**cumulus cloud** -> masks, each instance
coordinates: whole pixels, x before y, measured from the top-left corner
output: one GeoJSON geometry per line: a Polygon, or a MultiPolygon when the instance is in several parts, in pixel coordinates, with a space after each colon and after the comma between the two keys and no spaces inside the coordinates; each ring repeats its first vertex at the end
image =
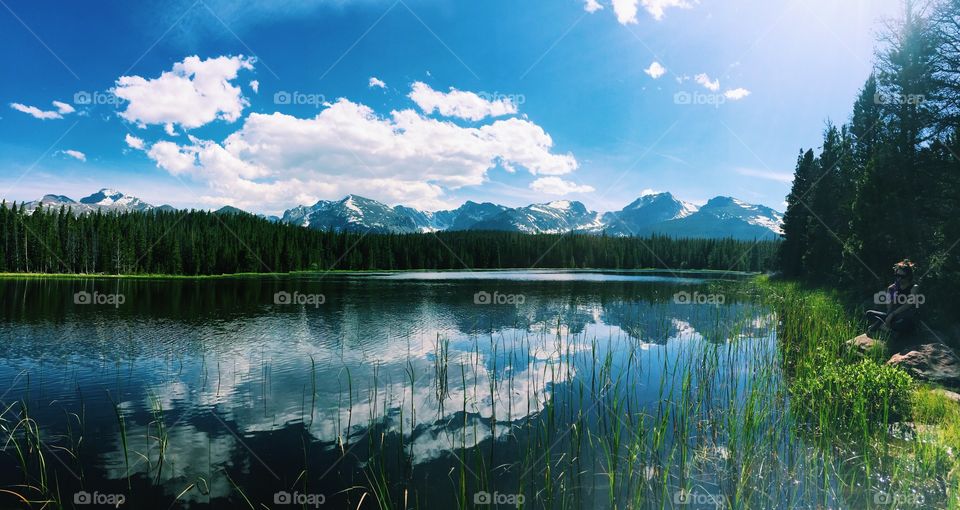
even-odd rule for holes
{"type": "Polygon", "coordinates": [[[198,128],[217,119],[233,122],[240,118],[243,110],[249,103],[242,95],[240,87],[231,83],[237,76],[240,70],[253,70],[254,59],[241,56],[234,57],[224,56],[202,60],[197,56],[191,56],[175,64],[171,71],[164,72],[157,78],[149,79],[138,76],[123,76],[118,79],[113,91],[116,96],[126,101],[126,109],[119,113],[121,117],[140,126],[152,125],[169,125],[168,131],[172,131],[174,124],[186,129],[198,128]]]}
{"type": "Polygon", "coordinates": [[[725,91],[724,96],[728,99],[733,101],[737,101],[743,99],[751,94],[751,91],[744,88],[738,88],[725,91]]]}
{"type": "Polygon", "coordinates": [[[259,92],[259,88],[260,84],[258,80],[253,80],[249,82],[249,85],[255,94],[259,92]]]}
{"type": "Polygon", "coordinates": [[[386,83],[378,78],[376,77],[370,77],[368,86],[371,88],[378,88],[385,89],[386,87],[386,83]]]}
{"type": "Polygon", "coordinates": [[[705,88],[714,92],[718,91],[720,88],[720,84],[719,79],[711,79],[706,73],[702,73],[695,76],[694,79],[696,82],[705,88]]]}
{"type": "Polygon", "coordinates": [[[641,6],[656,20],[662,20],[667,9],[672,8],[691,8],[694,2],[687,0],[612,0],[614,12],[619,22],[624,25],[637,23],[637,14],[641,6]]]}
{"type": "Polygon", "coordinates": [[[181,145],[167,141],[156,142],[149,149],[147,155],[170,174],[188,176],[208,185],[213,193],[204,199],[212,204],[229,202],[241,207],[274,210],[286,208],[292,203],[312,203],[321,198],[334,198],[361,190],[371,197],[394,203],[399,202],[426,209],[450,206],[444,199],[444,191],[484,183],[489,170],[498,166],[513,170],[521,168],[534,175],[557,176],[572,173],[579,166],[573,155],[553,153],[553,140],[541,127],[525,119],[513,118],[503,119],[477,127],[462,127],[451,122],[428,117],[411,109],[395,111],[381,117],[367,106],[341,99],[311,118],[300,118],[280,113],[267,114],[251,113],[240,128],[221,143],[189,137],[189,143],[181,145]]]}
{"type": "Polygon", "coordinates": [[[584,0],[584,10],[589,13],[593,13],[604,8],[597,0],[584,0]]]}
{"type": "Polygon", "coordinates": [[[627,24],[636,24],[637,20],[638,4],[639,0],[612,0],[613,9],[619,23],[626,25],[627,24]]]}
{"type": "Polygon", "coordinates": [[[82,152],[75,150],[69,149],[67,150],[63,150],[62,153],[77,160],[84,162],[86,161],[86,155],[82,152]]]}
{"type": "Polygon", "coordinates": [[[35,118],[43,120],[60,119],[65,115],[75,112],[75,110],[71,105],[58,101],[51,101],[56,110],[42,110],[38,107],[26,105],[19,103],[10,103],[10,107],[13,109],[29,115],[35,118]]]}
{"type": "Polygon", "coordinates": [[[658,21],[664,17],[665,13],[668,8],[692,8],[693,3],[687,0],[642,0],[641,3],[647,12],[653,16],[658,21]]]}
{"type": "Polygon", "coordinates": [[[654,79],[658,79],[664,75],[667,71],[663,65],[656,61],[643,71],[654,79]]]}
{"type": "Polygon", "coordinates": [[[422,82],[415,82],[408,97],[414,101],[426,114],[430,114],[437,110],[442,116],[453,117],[474,121],[478,121],[488,117],[496,117],[518,113],[517,106],[512,100],[504,98],[495,98],[488,100],[473,92],[461,91],[451,87],[449,92],[444,93],[433,89],[428,85],[422,82]]]}
{"type": "Polygon", "coordinates": [[[530,188],[535,191],[546,194],[551,195],[563,196],[572,193],[586,193],[595,191],[594,187],[587,185],[579,185],[573,182],[565,180],[559,177],[543,177],[535,180],[530,184],[530,188]]]}
{"type": "Polygon", "coordinates": [[[145,144],[144,140],[128,133],[125,137],[125,141],[127,145],[131,148],[138,150],[145,150],[145,144]]]}

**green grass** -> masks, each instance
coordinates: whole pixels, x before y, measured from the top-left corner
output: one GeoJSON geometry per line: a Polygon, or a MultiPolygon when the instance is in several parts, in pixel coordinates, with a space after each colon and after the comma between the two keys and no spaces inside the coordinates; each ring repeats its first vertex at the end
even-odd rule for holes
{"type": "MultiPolygon", "coordinates": [[[[786,282],[770,282],[761,278],[760,284],[773,302],[781,322],[779,333],[785,361],[791,373],[790,391],[795,403],[801,404],[802,417],[824,444],[839,441],[859,443],[865,447],[864,470],[890,468],[895,475],[885,492],[914,495],[922,489],[937,485],[939,490],[947,490],[940,501],[926,501],[922,506],[936,508],[960,508],[960,405],[946,397],[931,385],[913,380],[904,371],[884,363],[886,357],[875,351],[861,357],[844,342],[862,332],[865,325],[850,317],[839,294],[786,282]],[[890,433],[898,430],[906,433],[890,433]]],[[[908,499],[899,506],[909,507],[917,501],[908,499]]]]}

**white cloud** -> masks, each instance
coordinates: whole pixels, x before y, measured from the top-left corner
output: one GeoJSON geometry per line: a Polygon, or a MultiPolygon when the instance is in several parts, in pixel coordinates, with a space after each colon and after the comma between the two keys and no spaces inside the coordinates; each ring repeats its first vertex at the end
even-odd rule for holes
{"type": "Polygon", "coordinates": [[[259,92],[259,88],[260,84],[258,80],[253,80],[249,82],[249,85],[255,94],[259,92]]]}
{"type": "Polygon", "coordinates": [[[737,168],[735,171],[740,175],[766,180],[770,180],[785,183],[789,183],[793,182],[793,174],[786,172],[777,172],[769,170],[761,170],[749,168],[737,168]]]}
{"type": "Polygon", "coordinates": [[[655,61],[643,71],[654,79],[658,79],[664,75],[668,71],[659,62],[655,61]]]}
{"type": "Polygon", "coordinates": [[[359,193],[390,203],[403,203],[422,208],[449,207],[443,196],[447,190],[485,183],[489,170],[499,165],[509,169],[523,168],[533,175],[557,176],[572,173],[579,166],[573,154],[554,154],[552,139],[541,127],[525,119],[507,118],[477,127],[462,127],[451,122],[427,117],[411,109],[390,112],[390,116],[379,116],[366,106],[341,99],[311,118],[300,118],[280,113],[266,114],[252,113],[245,120],[243,126],[220,143],[190,137],[190,144],[179,145],[165,140],[153,144],[147,153],[159,166],[174,175],[184,175],[206,184],[212,193],[205,201],[273,211],[281,210],[295,203],[312,203],[321,198],[338,198],[348,193],[359,193]]]}
{"type": "Polygon", "coordinates": [[[218,119],[233,122],[240,118],[243,108],[249,104],[241,93],[241,89],[231,83],[241,69],[252,70],[254,62],[252,58],[224,56],[202,60],[195,55],[175,64],[171,71],[164,72],[156,79],[146,79],[139,76],[123,76],[119,78],[113,91],[117,97],[127,101],[126,109],[120,113],[121,117],[142,126],[153,124],[178,125],[186,129],[197,128],[218,119]]]}
{"type": "Polygon", "coordinates": [[[19,103],[10,103],[10,108],[32,116],[35,118],[43,120],[62,119],[64,115],[72,113],[76,110],[71,105],[58,101],[53,101],[52,104],[56,107],[56,111],[51,110],[49,111],[42,110],[34,106],[30,106],[19,103]]]}
{"type": "Polygon", "coordinates": [[[584,10],[589,13],[593,13],[604,8],[597,0],[584,0],[584,10]]]}
{"type": "Polygon", "coordinates": [[[641,3],[648,13],[652,15],[658,21],[664,17],[665,11],[669,8],[691,8],[695,2],[693,2],[686,0],[641,0],[641,3]]]}
{"type": "Polygon", "coordinates": [[[638,4],[639,0],[612,0],[614,11],[619,23],[626,25],[627,24],[636,24],[637,20],[638,4]]]}
{"type": "Polygon", "coordinates": [[[127,145],[131,148],[138,150],[145,150],[145,144],[144,140],[138,137],[132,135],[128,133],[125,137],[125,141],[127,145]]]}
{"type": "Polygon", "coordinates": [[[370,77],[368,86],[371,88],[375,88],[375,87],[383,89],[387,88],[386,87],[386,83],[378,78],[376,77],[370,77]]]}
{"type": "Polygon", "coordinates": [[[696,2],[688,0],[612,0],[613,8],[619,22],[624,25],[637,23],[637,14],[641,5],[655,20],[662,20],[667,9],[672,8],[690,8],[696,2]]]}
{"type": "Polygon", "coordinates": [[[185,174],[195,168],[195,150],[187,150],[181,151],[181,147],[172,142],[166,141],[159,141],[152,145],[148,152],[148,156],[156,162],[158,166],[175,176],[185,174]]]}
{"type": "Polygon", "coordinates": [[[57,112],[62,115],[70,114],[75,112],[74,107],[66,103],[58,101],[52,101],[52,104],[57,108],[57,112]]]}
{"type": "Polygon", "coordinates": [[[530,188],[535,191],[546,194],[560,196],[572,193],[586,193],[595,191],[594,187],[587,185],[580,185],[563,179],[559,177],[543,177],[535,180],[530,184],[530,188]]]}
{"type": "Polygon", "coordinates": [[[445,93],[433,90],[430,86],[422,82],[415,82],[408,97],[414,101],[427,115],[437,111],[444,116],[478,121],[488,117],[497,117],[517,113],[517,105],[507,98],[493,98],[489,100],[473,92],[461,91],[451,87],[449,92],[445,93]]]}
{"type": "Polygon", "coordinates": [[[737,101],[743,99],[751,94],[751,91],[744,88],[738,88],[725,91],[724,96],[728,99],[733,101],[737,101]]]}
{"type": "Polygon", "coordinates": [[[718,91],[720,88],[720,84],[719,79],[711,79],[706,73],[702,73],[695,76],[694,79],[697,83],[710,90],[714,92],[718,91]]]}
{"type": "Polygon", "coordinates": [[[66,150],[63,150],[62,153],[68,156],[83,162],[87,161],[86,160],[86,155],[82,152],[75,150],[70,149],[66,150]]]}

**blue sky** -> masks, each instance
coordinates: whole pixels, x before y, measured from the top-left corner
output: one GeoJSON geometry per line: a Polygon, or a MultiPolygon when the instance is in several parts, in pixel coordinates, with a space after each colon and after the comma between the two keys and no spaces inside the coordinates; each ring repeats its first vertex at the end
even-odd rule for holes
{"type": "Polygon", "coordinates": [[[668,191],[697,204],[722,194],[781,209],[799,148],[817,146],[826,120],[845,121],[859,87],[869,75],[880,19],[897,13],[897,0],[687,0],[542,0],[473,2],[444,0],[344,0],[236,2],[209,0],[80,3],[39,0],[0,0],[0,45],[6,76],[0,83],[0,195],[9,200],[30,200],[51,192],[79,198],[107,186],[155,203],[208,208],[231,204],[253,211],[274,213],[299,204],[352,194],[434,210],[469,200],[518,205],[562,199],[578,199],[594,210],[618,209],[647,190],[668,191]]]}

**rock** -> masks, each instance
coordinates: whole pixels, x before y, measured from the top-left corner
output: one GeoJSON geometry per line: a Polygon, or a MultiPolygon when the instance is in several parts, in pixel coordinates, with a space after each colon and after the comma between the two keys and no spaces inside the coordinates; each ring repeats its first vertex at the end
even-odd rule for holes
{"type": "Polygon", "coordinates": [[[930,343],[906,348],[888,359],[887,364],[901,367],[916,378],[938,383],[948,386],[960,387],[960,358],[946,345],[942,343],[930,343]]]}
{"type": "Polygon", "coordinates": [[[855,338],[848,340],[847,344],[857,350],[861,354],[865,354],[878,346],[885,347],[885,341],[870,337],[868,334],[863,334],[855,338]]]}
{"type": "Polygon", "coordinates": [[[933,389],[933,393],[940,395],[956,403],[960,403],[960,393],[958,393],[940,388],[933,389]]]}

